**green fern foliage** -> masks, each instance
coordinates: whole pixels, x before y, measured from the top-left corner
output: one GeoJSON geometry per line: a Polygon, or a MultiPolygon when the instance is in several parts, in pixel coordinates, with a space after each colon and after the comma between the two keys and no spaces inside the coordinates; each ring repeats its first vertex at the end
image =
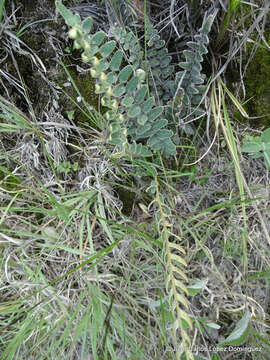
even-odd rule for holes
{"type": "Polygon", "coordinates": [[[204,83],[204,78],[201,72],[203,57],[208,51],[207,46],[209,42],[208,36],[216,14],[205,15],[201,29],[191,42],[186,43],[188,48],[182,52],[185,60],[178,65],[182,70],[177,73],[175,79],[172,79],[175,69],[171,62],[165,42],[160,36],[147,17],[145,17],[145,46],[143,51],[138,37],[123,27],[114,27],[110,32],[113,39],[109,40],[105,32],[101,31],[91,34],[93,21],[91,17],[81,21],[80,16],[69,11],[60,1],[56,1],[56,6],[68,25],[71,26],[69,37],[74,40],[75,49],[82,49],[82,61],[90,64],[90,72],[92,77],[96,79],[95,92],[101,96],[101,104],[109,109],[105,115],[110,132],[109,143],[115,145],[119,151],[117,157],[126,154],[133,156],[148,156],[157,151],[166,157],[176,154],[176,147],[172,140],[176,130],[175,114],[180,125],[205,115],[205,111],[203,102],[206,98],[206,91],[207,87],[204,83]]]}
{"type": "Polygon", "coordinates": [[[168,55],[168,50],[165,41],[161,39],[157,29],[154,28],[152,24],[146,16],[145,21],[145,31],[146,53],[146,59],[144,63],[144,67],[149,74],[149,86],[153,93],[157,92],[157,95],[162,103],[164,103],[171,99],[172,94],[170,90],[171,88],[171,83],[170,76],[175,72],[175,67],[171,63],[172,57],[168,55]]]}
{"type": "Polygon", "coordinates": [[[139,69],[137,68],[142,67],[142,62],[144,57],[144,53],[141,48],[140,43],[137,36],[134,35],[133,32],[129,31],[122,27],[114,27],[111,31],[112,35],[119,44],[119,45],[123,50],[129,63],[131,64],[134,69],[139,69]]]}
{"type": "Polygon", "coordinates": [[[148,73],[148,82],[150,93],[156,94],[161,102],[167,101],[171,97],[170,90],[169,77],[174,73],[174,67],[171,63],[172,57],[168,55],[168,50],[166,47],[165,41],[161,39],[158,30],[154,29],[152,24],[145,14],[145,51],[142,50],[138,37],[131,32],[129,32],[124,28],[117,27],[112,30],[112,34],[126,53],[129,63],[136,69],[140,67],[148,73]]]}
{"type": "Polygon", "coordinates": [[[125,154],[132,156],[148,156],[158,150],[166,157],[177,152],[171,139],[173,132],[166,128],[168,123],[166,119],[162,119],[163,107],[156,106],[155,99],[149,96],[149,91],[146,82],[146,72],[140,67],[140,59],[144,58],[137,39],[133,34],[122,29],[115,29],[113,33],[124,49],[119,49],[115,40],[107,41],[107,36],[102,30],[92,35],[90,32],[92,27],[92,19],[88,18],[82,22],[77,14],[73,15],[61,2],[57,1],[56,6],[68,25],[73,26],[69,32],[69,37],[74,40],[75,47],[82,50],[82,61],[91,64],[91,76],[96,79],[95,92],[101,96],[101,104],[109,109],[105,114],[110,132],[109,142],[119,149],[118,155],[125,154]],[[129,57],[129,65],[121,66],[128,52],[137,55],[133,59],[129,57]]]}
{"type": "Polygon", "coordinates": [[[177,114],[180,124],[187,122],[205,115],[205,110],[202,105],[203,100],[205,97],[205,93],[207,89],[204,78],[201,72],[202,70],[202,66],[203,56],[207,54],[208,52],[207,46],[209,42],[208,35],[216,15],[216,13],[209,15],[205,15],[202,26],[198,33],[194,37],[194,41],[186,42],[189,49],[182,51],[185,58],[185,62],[180,62],[179,65],[182,69],[176,76],[175,87],[175,99],[177,96],[180,100],[177,111],[177,114]]]}

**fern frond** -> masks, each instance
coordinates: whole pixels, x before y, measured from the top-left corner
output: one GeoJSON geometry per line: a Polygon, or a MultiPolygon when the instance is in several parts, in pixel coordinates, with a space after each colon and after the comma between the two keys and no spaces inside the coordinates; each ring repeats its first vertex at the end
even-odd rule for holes
{"type": "Polygon", "coordinates": [[[205,15],[202,26],[198,33],[194,36],[194,41],[187,42],[188,49],[184,50],[183,54],[185,58],[185,62],[180,62],[179,66],[183,69],[177,73],[176,77],[174,98],[180,98],[180,103],[178,106],[177,115],[181,124],[203,116],[206,112],[202,105],[203,100],[205,96],[205,92],[207,88],[204,84],[205,80],[201,72],[202,70],[202,66],[203,56],[208,53],[207,44],[208,46],[209,40],[208,35],[210,31],[217,12],[213,13],[215,14],[205,15]]]}
{"type": "Polygon", "coordinates": [[[144,57],[144,53],[141,48],[139,40],[131,31],[127,31],[125,28],[121,27],[116,27],[111,30],[112,35],[122,47],[122,48],[125,52],[128,62],[132,65],[135,70],[140,67],[141,67],[144,57]]]}
{"type": "Polygon", "coordinates": [[[154,98],[149,95],[149,91],[146,81],[146,71],[139,67],[143,58],[143,52],[137,39],[134,34],[122,28],[115,28],[112,32],[116,40],[108,40],[106,34],[102,31],[91,34],[93,22],[92,18],[88,18],[81,22],[78,14],[73,15],[61,2],[57,1],[56,5],[68,24],[72,26],[68,36],[73,39],[75,47],[82,50],[82,61],[91,64],[90,72],[92,77],[96,79],[95,92],[101,96],[101,104],[109,109],[104,116],[108,120],[110,132],[109,142],[117,146],[120,154],[127,154],[133,156],[142,156],[158,150],[166,157],[176,154],[176,149],[171,139],[174,134],[171,130],[166,129],[168,121],[162,118],[163,106],[156,106],[154,98]],[[127,58],[130,63],[122,68],[123,58],[127,58]],[[144,141],[147,145],[136,146],[137,141],[144,141]],[[121,44],[123,50],[118,48],[117,41],[121,44]]]}
{"type": "Polygon", "coordinates": [[[157,91],[160,99],[163,103],[167,101],[172,97],[171,88],[171,83],[170,76],[174,73],[175,69],[171,63],[172,57],[168,55],[168,50],[165,41],[161,39],[157,29],[155,29],[147,16],[145,19],[145,29],[146,51],[145,57],[146,57],[145,65],[144,65],[146,69],[149,74],[149,85],[152,92],[157,91]]]}
{"type": "Polygon", "coordinates": [[[188,282],[188,278],[183,269],[187,264],[184,258],[180,254],[186,255],[183,247],[170,241],[170,235],[174,235],[169,230],[170,225],[167,220],[168,215],[168,208],[164,203],[163,199],[159,191],[159,185],[156,176],[155,179],[156,199],[159,209],[160,223],[162,227],[161,231],[164,239],[166,251],[167,275],[166,288],[169,298],[169,302],[171,306],[172,313],[174,313],[176,318],[173,327],[173,331],[177,360],[179,360],[184,353],[187,359],[194,359],[191,350],[191,340],[189,335],[183,324],[184,320],[190,329],[194,328],[192,322],[187,312],[189,308],[188,301],[186,297],[188,294],[188,290],[183,281],[188,282]],[[179,341],[178,330],[180,333],[180,343],[179,341]]]}
{"type": "Polygon", "coordinates": [[[156,93],[158,96],[161,103],[169,100],[172,96],[170,75],[171,76],[175,69],[171,63],[172,57],[168,55],[168,51],[164,40],[162,40],[157,30],[153,26],[146,14],[144,17],[145,27],[145,42],[144,51],[142,50],[139,39],[132,32],[128,32],[125,28],[113,28],[112,33],[113,37],[118,41],[127,54],[127,59],[129,63],[131,63],[134,68],[142,68],[148,75],[148,82],[150,93],[156,93]]]}

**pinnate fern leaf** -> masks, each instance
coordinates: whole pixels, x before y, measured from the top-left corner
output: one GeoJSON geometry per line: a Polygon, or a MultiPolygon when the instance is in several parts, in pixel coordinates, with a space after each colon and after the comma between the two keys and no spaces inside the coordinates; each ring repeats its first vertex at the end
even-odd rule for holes
{"type": "MultiPolygon", "coordinates": [[[[149,68],[144,66],[144,53],[136,36],[122,28],[116,28],[112,30],[113,40],[108,40],[106,34],[102,31],[91,34],[93,20],[89,18],[83,21],[64,7],[61,2],[57,1],[57,7],[67,22],[72,28],[69,32],[69,36],[73,39],[77,49],[83,49],[82,60],[91,64],[90,73],[96,79],[95,92],[101,96],[101,104],[109,109],[104,117],[109,121],[110,136],[108,141],[120,149],[120,153],[125,151],[129,152],[133,150],[143,155],[148,152],[140,150],[147,148],[160,151],[165,156],[176,155],[176,148],[172,140],[173,132],[167,128],[169,122],[160,119],[163,112],[163,106],[156,106],[154,98],[149,95],[149,89],[147,85],[146,72],[149,68]],[[133,57],[131,62],[129,58],[129,64],[123,67],[123,58],[133,57]],[[144,145],[135,147],[134,142],[145,141],[144,145]]],[[[160,38],[156,30],[152,29],[148,41],[152,49],[152,54],[160,53],[161,62],[154,64],[155,57],[150,58],[147,66],[152,62],[153,69],[159,66],[165,74],[168,70],[171,59],[164,48],[164,42],[160,38]]]]}
{"type": "Polygon", "coordinates": [[[174,98],[180,97],[181,100],[178,106],[177,115],[179,119],[180,123],[190,121],[205,114],[205,110],[203,108],[203,102],[205,95],[204,77],[201,73],[202,67],[203,56],[208,53],[207,46],[209,42],[208,35],[216,15],[216,11],[214,14],[205,15],[202,26],[198,33],[194,37],[194,41],[187,42],[188,49],[183,51],[185,61],[179,63],[179,66],[183,69],[177,73],[176,79],[174,87],[175,91],[174,98]]]}
{"type": "Polygon", "coordinates": [[[176,241],[182,241],[179,237],[169,230],[171,227],[169,223],[170,213],[170,209],[166,206],[164,198],[160,193],[157,177],[155,175],[155,184],[156,200],[159,210],[158,223],[160,224],[162,236],[165,244],[166,254],[167,275],[166,284],[166,290],[168,294],[171,311],[174,315],[175,320],[173,324],[173,332],[175,341],[176,359],[179,360],[184,353],[187,359],[194,359],[191,350],[191,340],[188,332],[193,326],[192,321],[187,312],[189,308],[187,297],[189,295],[187,286],[188,278],[184,270],[187,265],[184,257],[186,253],[183,247],[177,243],[173,242],[172,239],[176,241]],[[183,323],[187,324],[187,330],[184,326],[183,323]]]}

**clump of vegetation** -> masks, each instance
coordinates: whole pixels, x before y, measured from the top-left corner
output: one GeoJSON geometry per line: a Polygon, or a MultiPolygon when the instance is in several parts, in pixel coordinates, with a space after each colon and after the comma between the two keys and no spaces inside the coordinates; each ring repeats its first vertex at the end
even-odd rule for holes
{"type": "Polygon", "coordinates": [[[260,137],[258,136],[253,136],[247,135],[244,143],[242,147],[242,151],[245,152],[249,153],[251,157],[256,159],[257,158],[263,157],[264,159],[265,165],[267,169],[270,169],[270,129],[266,129],[268,130],[263,131],[260,137]]]}
{"type": "Polygon", "coordinates": [[[21,8],[14,11],[10,3],[0,0],[0,46],[4,60],[0,80],[4,95],[0,99],[0,282],[0,360],[26,359],[79,360],[162,359],[166,360],[242,358],[265,359],[269,352],[269,303],[268,298],[270,237],[267,224],[269,203],[268,177],[270,142],[269,130],[248,134],[248,130],[231,121],[232,103],[246,116],[233,88],[229,91],[225,70],[230,61],[239,61],[238,53],[254,30],[263,35],[264,17],[270,14],[270,3],[230,1],[227,8],[222,1],[144,1],[122,0],[81,4],[77,1],[61,2],[36,2],[37,11],[21,8]],[[42,35],[33,50],[27,40],[28,31],[42,35]],[[25,68],[31,64],[31,76],[24,81],[25,68]],[[56,11],[61,12],[70,28],[64,26],[56,11]],[[239,23],[252,25],[240,31],[239,23]],[[44,43],[43,52],[34,53],[44,43]],[[21,24],[29,14],[34,17],[21,24]],[[35,73],[35,85],[30,81],[35,73]]]}
{"type": "MultiPolygon", "coordinates": [[[[82,22],[78,14],[73,15],[61,2],[56,2],[58,8],[68,25],[72,27],[69,32],[69,37],[73,39],[75,48],[83,50],[82,57],[83,62],[92,64],[90,70],[92,77],[97,79],[96,86],[96,93],[102,95],[100,103],[110,109],[105,115],[110,127],[110,142],[119,147],[120,153],[126,153],[136,156],[148,156],[152,154],[150,150],[160,150],[162,155],[166,157],[176,154],[176,149],[171,139],[174,134],[169,128],[177,124],[169,124],[162,106],[156,106],[155,92],[150,93],[146,83],[146,71],[153,73],[153,79],[160,77],[164,79],[164,85],[160,82],[160,87],[170,91],[173,97],[180,96],[180,103],[177,115],[182,121],[200,117],[205,113],[200,107],[206,88],[203,84],[204,80],[201,74],[203,57],[208,51],[206,46],[209,42],[208,37],[215,15],[205,15],[200,33],[195,36],[195,41],[187,43],[189,50],[184,51],[185,61],[178,64],[183,70],[178,73],[174,81],[168,79],[174,69],[170,64],[172,58],[167,55],[168,50],[164,47],[165,41],[160,39],[157,31],[152,28],[149,20],[145,21],[147,31],[146,42],[148,46],[144,55],[137,37],[131,32],[127,32],[121,28],[115,28],[111,31],[115,38],[123,47],[124,51],[117,48],[117,43],[113,40],[106,42],[106,34],[101,31],[91,35],[93,20],[90,16],[82,22]],[[121,67],[124,56],[130,64],[121,67]],[[138,140],[147,140],[147,146],[137,143],[138,140]],[[131,137],[131,143],[127,139],[131,137]]],[[[166,101],[170,100],[166,93],[166,101]]]]}
{"type": "Polygon", "coordinates": [[[252,116],[262,117],[262,119],[255,120],[255,124],[258,120],[258,122],[266,127],[270,127],[270,76],[269,72],[270,60],[270,51],[263,42],[262,42],[257,49],[251,62],[248,67],[245,78],[246,96],[247,102],[246,106],[248,113],[252,114],[252,116]]]}

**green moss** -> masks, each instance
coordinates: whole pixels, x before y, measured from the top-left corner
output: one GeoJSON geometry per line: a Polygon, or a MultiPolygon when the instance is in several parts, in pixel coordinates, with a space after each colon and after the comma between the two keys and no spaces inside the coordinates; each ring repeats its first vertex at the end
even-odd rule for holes
{"type": "Polygon", "coordinates": [[[118,195],[123,204],[123,208],[122,210],[123,214],[127,215],[128,216],[131,214],[135,200],[135,193],[124,188],[119,187],[117,190],[118,195]]]}
{"type": "MultiPolygon", "coordinates": [[[[270,126],[270,115],[267,116],[270,112],[270,52],[262,41],[260,46],[257,50],[252,60],[248,66],[248,68],[244,78],[244,82],[246,93],[244,108],[250,117],[261,117],[257,119],[251,119],[249,125],[254,128],[270,126]]],[[[247,4],[241,4],[241,6],[236,13],[236,23],[242,24],[243,28],[248,29],[250,28],[254,21],[252,13],[253,11],[251,6],[247,4]]],[[[235,82],[240,83],[239,69],[239,65],[237,69],[228,67],[229,70],[226,75],[229,89],[234,93],[234,89],[232,85],[235,82]]],[[[243,67],[246,65],[253,48],[253,44],[247,41],[246,46],[247,50],[242,59],[243,63],[243,67]]],[[[270,45],[270,19],[268,19],[266,25],[264,35],[270,45]]],[[[246,123],[248,120],[241,115],[239,111],[237,111],[233,114],[235,119],[241,122],[246,123]]],[[[249,36],[255,41],[257,41],[257,31],[255,31],[249,36]]],[[[254,1],[260,6],[262,1],[256,0],[254,1]]]]}
{"type": "Polygon", "coordinates": [[[91,126],[95,128],[99,128],[97,119],[100,113],[102,116],[108,109],[99,105],[99,96],[95,92],[95,79],[91,78],[90,72],[88,72],[81,74],[77,72],[74,66],[66,66],[66,73],[63,68],[63,71],[59,74],[58,72],[56,81],[63,90],[64,91],[63,95],[60,99],[60,104],[66,112],[75,110],[74,118],[73,120],[76,125],[81,126],[91,126]],[[72,86],[65,87],[62,85],[68,81],[66,80],[70,80],[72,86]],[[79,104],[77,99],[79,96],[83,99],[79,104]]]}
{"type": "MultiPolygon", "coordinates": [[[[70,75],[78,90],[78,91],[72,86],[68,88],[68,92],[70,92],[70,96],[75,99],[80,96],[88,103],[91,108],[92,106],[94,110],[98,110],[98,97],[95,93],[95,80],[90,75],[90,73],[80,74],[76,71],[74,67],[68,69],[70,75]]],[[[82,101],[81,106],[85,111],[81,111],[78,107],[76,110],[74,120],[76,124],[81,125],[87,124],[91,126],[91,113],[85,109],[82,101]]]]}
{"type": "Polygon", "coordinates": [[[246,107],[249,116],[254,117],[259,116],[263,116],[263,117],[259,119],[253,120],[251,125],[255,124],[259,126],[264,125],[262,126],[269,127],[270,125],[270,116],[264,116],[265,115],[270,114],[270,52],[267,48],[263,47],[263,48],[260,47],[256,52],[256,53],[248,68],[245,79],[244,79],[246,90],[246,98],[248,101],[246,107]]]}

